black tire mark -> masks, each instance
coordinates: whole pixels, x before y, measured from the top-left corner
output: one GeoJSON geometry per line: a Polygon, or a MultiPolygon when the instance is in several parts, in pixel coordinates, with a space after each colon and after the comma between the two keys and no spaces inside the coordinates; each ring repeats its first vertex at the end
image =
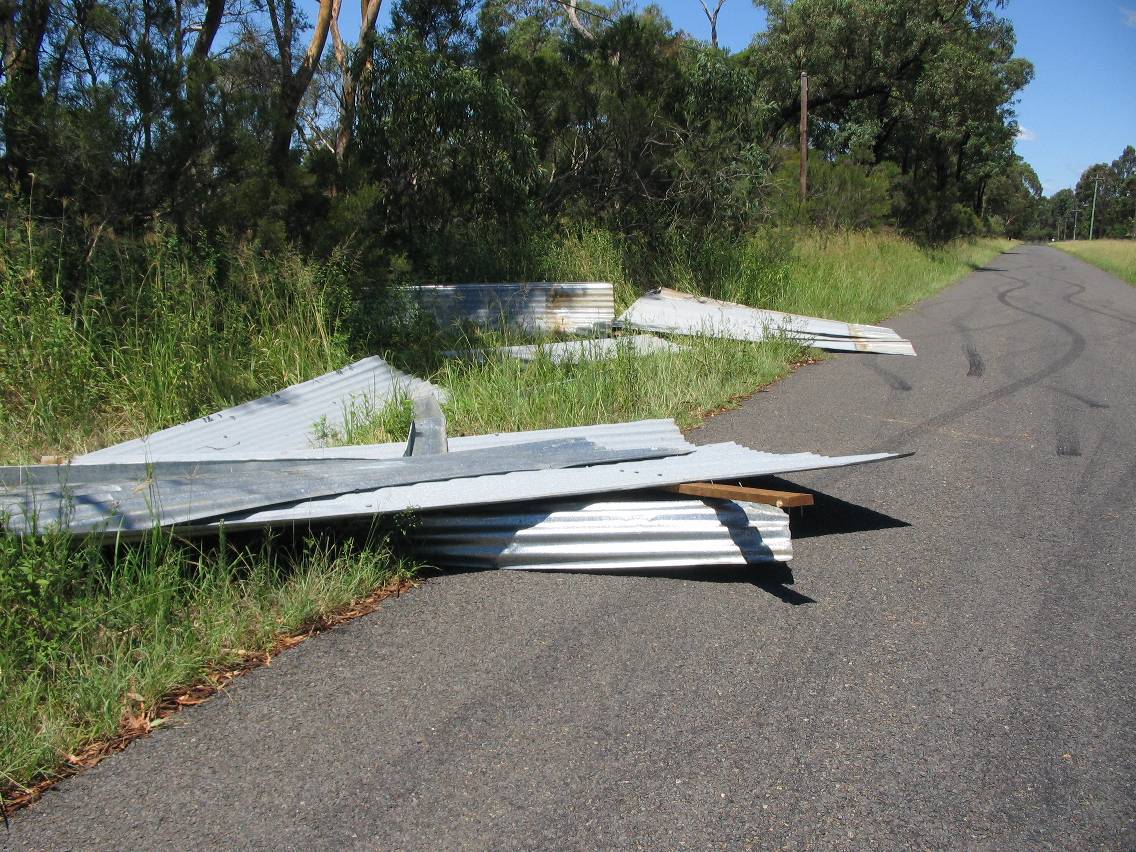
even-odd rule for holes
{"type": "Polygon", "coordinates": [[[1096,409],[1106,409],[1111,408],[1109,404],[1092,399],[1059,387],[1052,387],[1051,389],[1058,393],[1068,396],[1080,402],[1089,408],[1096,409]]]}
{"type": "MultiPolygon", "coordinates": [[[[1064,322],[1011,303],[1008,297],[1013,293],[1029,286],[1031,282],[1018,280],[1004,273],[995,273],[1018,283],[996,294],[998,301],[1011,309],[1034,317],[1055,326],[1069,337],[1070,343],[1068,348],[1062,355],[1030,374],[1000,387],[889,437],[887,446],[892,449],[903,449],[912,438],[930,429],[940,428],[1031,386],[1064,369],[1077,360],[1083,353],[1086,347],[1086,340],[1077,330],[1064,322]]],[[[878,445],[873,451],[885,451],[878,445]]]]}
{"type": "Polygon", "coordinates": [[[912,387],[910,383],[898,375],[881,366],[874,360],[865,360],[865,363],[879,375],[885,382],[890,387],[895,390],[902,391],[911,391],[912,387]]]}
{"type": "Polygon", "coordinates": [[[968,377],[982,377],[985,372],[985,364],[984,359],[973,344],[968,344],[964,347],[967,355],[969,367],[967,372],[968,377]]]}

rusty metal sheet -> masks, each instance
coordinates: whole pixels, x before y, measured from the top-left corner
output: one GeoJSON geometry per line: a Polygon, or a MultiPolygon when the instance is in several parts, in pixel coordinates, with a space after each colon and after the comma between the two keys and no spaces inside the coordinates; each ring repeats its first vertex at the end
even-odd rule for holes
{"type": "Polygon", "coordinates": [[[440,326],[459,325],[466,322],[492,328],[514,325],[532,331],[588,334],[608,331],[614,318],[614,297],[612,284],[605,282],[530,282],[524,283],[440,284],[408,288],[420,310],[433,317],[440,326]]]}
{"type": "Polygon", "coordinates": [[[556,364],[590,361],[608,360],[628,355],[640,356],[684,351],[684,347],[652,335],[629,335],[616,338],[597,338],[511,346],[485,350],[447,351],[443,353],[446,357],[465,358],[481,362],[496,357],[505,357],[530,362],[543,357],[556,364]]]}

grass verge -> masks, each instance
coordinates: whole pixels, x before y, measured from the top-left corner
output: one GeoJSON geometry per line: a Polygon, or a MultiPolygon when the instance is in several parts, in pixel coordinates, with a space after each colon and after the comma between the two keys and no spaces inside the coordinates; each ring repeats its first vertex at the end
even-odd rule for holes
{"type": "Polygon", "coordinates": [[[141,543],[105,548],[91,541],[77,544],[60,535],[37,539],[0,535],[0,789],[9,806],[35,798],[46,783],[96,761],[136,736],[159,726],[177,707],[198,702],[227,680],[315,631],[361,612],[415,577],[415,567],[394,557],[381,539],[370,533],[354,537],[312,535],[299,541],[265,540],[237,545],[223,540],[203,544],[185,544],[160,531],[141,543]]]}
{"type": "Polygon", "coordinates": [[[1085,240],[1056,243],[1056,247],[1104,270],[1136,286],[1136,240],[1100,239],[1091,241],[1085,240]]]}

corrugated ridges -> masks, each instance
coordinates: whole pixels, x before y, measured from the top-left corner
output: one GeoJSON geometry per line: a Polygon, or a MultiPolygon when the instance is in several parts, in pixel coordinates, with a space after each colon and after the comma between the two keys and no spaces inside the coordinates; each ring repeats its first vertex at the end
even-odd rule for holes
{"type": "Polygon", "coordinates": [[[522,283],[440,284],[408,288],[420,308],[434,317],[441,326],[470,322],[489,327],[514,324],[530,330],[584,334],[609,329],[614,318],[614,296],[612,284],[605,282],[526,282],[522,283]]]}
{"type": "Polygon", "coordinates": [[[237,452],[244,459],[258,452],[278,459],[281,451],[301,450],[319,446],[315,425],[323,420],[331,430],[342,430],[346,412],[355,405],[361,413],[379,408],[400,392],[410,394],[425,392],[444,395],[444,391],[394,368],[376,355],[361,360],[341,369],[248,402],[152,434],[143,438],[118,444],[73,459],[74,465],[118,461],[149,461],[169,458],[172,453],[178,458],[219,458],[219,454],[237,452]]]}
{"type": "Polygon", "coordinates": [[[770,506],[729,501],[689,499],[610,499],[601,501],[577,500],[524,505],[491,511],[420,514],[413,523],[413,548],[416,554],[441,566],[481,567],[526,570],[570,570],[609,571],[723,565],[752,565],[792,559],[788,514],[770,506]]]}

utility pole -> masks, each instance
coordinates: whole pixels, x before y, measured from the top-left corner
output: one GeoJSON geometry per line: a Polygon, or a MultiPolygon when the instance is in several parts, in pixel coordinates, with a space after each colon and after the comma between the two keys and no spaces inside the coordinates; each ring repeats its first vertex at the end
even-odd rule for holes
{"type": "Polygon", "coordinates": [[[1095,177],[1094,186],[1094,191],[1092,209],[1090,224],[1089,240],[1093,240],[1093,233],[1095,221],[1095,211],[1100,179],[1099,174],[1095,177]]]}
{"type": "Polygon", "coordinates": [[[807,199],[807,167],[808,145],[807,133],[808,127],[808,79],[806,71],[802,71],[800,75],[801,98],[800,127],[799,131],[800,139],[800,201],[803,206],[807,199]]]}
{"type": "Polygon", "coordinates": [[[1076,198],[1075,191],[1074,193],[1074,218],[1073,241],[1076,241],[1077,237],[1077,227],[1079,211],[1079,205],[1076,198]]]}

